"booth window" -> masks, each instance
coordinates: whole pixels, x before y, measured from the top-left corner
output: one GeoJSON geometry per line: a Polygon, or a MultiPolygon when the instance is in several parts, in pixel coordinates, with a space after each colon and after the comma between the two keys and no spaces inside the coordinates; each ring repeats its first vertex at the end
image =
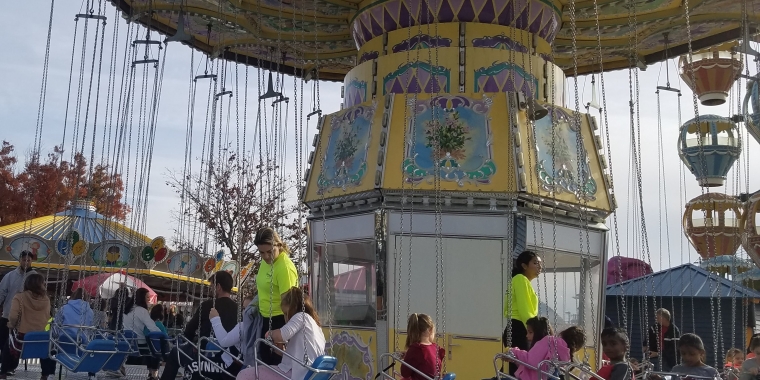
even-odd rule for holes
{"type": "Polygon", "coordinates": [[[315,243],[312,250],[313,277],[315,288],[314,296],[318,312],[323,324],[328,325],[367,327],[375,327],[377,317],[376,278],[376,246],[373,240],[364,242],[330,243],[326,245],[315,243]],[[326,249],[327,263],[323,253],[326,249]]]}

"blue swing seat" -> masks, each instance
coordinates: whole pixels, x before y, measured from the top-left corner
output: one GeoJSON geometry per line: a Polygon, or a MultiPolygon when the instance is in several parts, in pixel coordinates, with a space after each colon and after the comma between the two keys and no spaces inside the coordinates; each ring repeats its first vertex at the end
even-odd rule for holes
{"type": "Polygon", "coordinates": [[[304,379],[305,380],[328,380],[333,377],[335,369],[337,365],[337,360],[335,357],[323,355],[316,358],[309,366],[312,369],[320,371],[327,371],[325,372],[316,372],[312,370],[309,370],[304,379]]]}
{"type": "Polygon", "coordinates": [[[52,358],[71,372],[80,373],[84,372],[91,373],[98,373],[109,359],[119,352],[116,349],[116,342],[112,340],[99,339],[95,339],[89,342],[84,350],[77,345],[72,343],[69,338],[69,342],[63,342],[59,345],[61,349],[52,358]]]}
{"type": "Polygon", "coordinates": [[[442,380],[455,380],[456,378],[456,374],[454,373],[449,373],[445,375],[442,380]]]}
{"type": "Polygon", "coordinates": [[[219,353],[223,351],[223,348],[219,345],[217,341],[215,340],[208,339],[204,348],[200,350],[206,357],[212,357],[219,353]]]}
{"type": "Polygon", "coordinates": [[[165,360],[171,352],[171,346],[169,343],[171,339],[167,334],[161,331],[156,332],[149,332],[146,338],[148,346],[151,352],[152,356],[165,360]]]}
{"type": "MultiPolygon", "coordinates": [[[[118,339],[120,340],[115,340],[116,346],[116,353],[111,356],[105,363],[102,368],[102,370],[107,371],[119,371],[120,369],[125,363],[127,359],[132,353],[131,344],[125,340],[118,339]]],[[[113,341],[118,337],[113,339],[107,339],[113,341]]]]}
{"type": "Polygon", "coordinates": [[[49,331],[36,331],[25,333],[23,341],[19,341],[22,346],[20,349],[20,360],[31,359],[44,359],[49,358],[50,350],[50,335],[49,331]]]}

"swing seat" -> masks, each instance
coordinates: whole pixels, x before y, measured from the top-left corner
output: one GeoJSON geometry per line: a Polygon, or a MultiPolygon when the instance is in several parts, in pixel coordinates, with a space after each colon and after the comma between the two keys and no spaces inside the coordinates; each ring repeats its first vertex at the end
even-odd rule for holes
{"type": "Polygon", "coordinates": [[[329,380],[335,374],[335,370],[337,365],[337,360],[335,357],[324,355],[318,357],[313,361],[309,367],[309,371],[305,376],[304,380],[329,380]]]}
{"type": "Polygon", "coordinates": [[[135,332],[130,330],[124,330],[123,332],[124,340],[129,344],[130,350],[130,356],[137,357],[141,356],[137,336],[135,332]]]}
{"type": "Polygon", "coordinates": [[[64,349],[54,355],[53,359],[71,372],[80,373],[86,372],[89,373],[96,373],[100,371],[109,359],[117,353],[116,348],[116,342],[111,340],[96,339],[89,342],[85,349],[80,349],[78,346],[74,345],[75,352],[72,352],[70,348],[64,349]]]}
{"type": "Polygon", "coordinates": [[[171,346],[169,342],[171,338],[165,333],[160,331],[158,332],[150,332],[146,337],[148,345],[152,355],[157,358],[164,359],[168,356],[171,351],[171,346]]]}
{"type": "Polygon", "coordinates": [[[29,332],[24,335],[24,340],[19,342],[22,346],[20,352],[20,360],[31,359],[44,359],[49,358],[50,335],[49,331],[35,331],[33,332],[29,332]]]}
{"type": "Polygon", "coordinates": [[[204,348],[200,350],[206,357],[211,357],[223,351],[223,348],[219,345],[217,341],[209,339],[208,339],[204,348]]]}
{"type": "Polygon", "coordinates": [[[119,371],[120,369],[125,363],[128,357],[132,354],[131,345],[125,340],[115,340],[116,345],[115,347],[117,352],[110,357],[103,366],[102,369],[104,371],[119,371]]]}
{"type": "Polygon", "coordinates": [[[454,373],[448,373],[441,379],[444,380],[455,380],[456,378],[456,374],[454,373]]]}

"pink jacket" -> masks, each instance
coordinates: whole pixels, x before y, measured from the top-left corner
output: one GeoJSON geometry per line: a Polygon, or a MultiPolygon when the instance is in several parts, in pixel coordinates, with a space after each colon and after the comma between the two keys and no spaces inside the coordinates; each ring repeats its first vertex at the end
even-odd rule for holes
{"type": "MultiPolygon", "coordinates": [[[[517,359],[534,367],[538,367],[539,363],[545,360],[551,360],[556,359],[560,361],[569,361],[571,357],[569,348],[564,340],[558,337],[548,336],[535,343],[531,349],[527,351],[516,348],[509,349],[517,359]]],[[[541,375],[536,371],[521,365],[520,364],[515,376],[521,380],[531,380],[546,379],[547,375],[541,375]]],[[[541,369],[546,372],[552,373],[545,364],[541,369]]]]}

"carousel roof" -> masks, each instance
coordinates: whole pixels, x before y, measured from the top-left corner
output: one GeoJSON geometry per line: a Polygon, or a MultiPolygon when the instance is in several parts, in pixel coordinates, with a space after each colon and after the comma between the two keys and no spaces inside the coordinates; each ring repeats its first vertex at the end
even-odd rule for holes
{"type": "MultiPolygon", "coordinates": [[[[511,25],[503,19],[513,17],[512,23],[520,23],[515,7],[520,6],[525,14],[536,18],[529,28],[548,17],[554,27],[537,30],[538,34],[554,45],[554,61],[569,74],[573,74],[573,33],[569,0],[537,0],[514,2],[510,0],[444,0],[433,2],[413,0],[116,0],[111,0],[125,15],[166,35],[177,33],[180,11],[184,16],[183,30],[190,38],[186,43],[197,49],[230,60],[301,76],[319,63],[320,80],[341,80],[356,64],[357,49],[366,39],[420,22],[420,18],[430,19],[427,14],[408,11],[436,7],[434,18],[440,22],[471,22],[511,25]]],[[[668,58],[688,53],[689,34],[682,0],[597,0],[599,14],[598,29],[594,0],[582,0],[575,3],[575,31],[579,74],[598,71],[598,36],[600,40],[605,70],[624,68],[629,65],[631,35],[635,33],[636,49],[640,63],[649,64],[664,60],[666,35],[668,44],[668,58]],[[635,3],[635,17],[629,16],[630,3],[635,3]]],[[[741,38],[741,21],[746,14],[750,23],[760,22],[760,2],[729,0],[690,0],[689,22],[694,50],[741,38]]]]}
{"type": "Polygon", "coordinates": [[[71,229],[79,231],[81,237],[89,243],[94,244],[109,240],[120,240],[132,246],[146,245],[150,243],[152,239],[96,212],[94,206],[89,202],[82,201],[74,204],[64,211],[53,215],[36,218],[0,227],[0,236],[7,238],[22,234],[31,234],[47,240],[62,240],[71,229]]]}

